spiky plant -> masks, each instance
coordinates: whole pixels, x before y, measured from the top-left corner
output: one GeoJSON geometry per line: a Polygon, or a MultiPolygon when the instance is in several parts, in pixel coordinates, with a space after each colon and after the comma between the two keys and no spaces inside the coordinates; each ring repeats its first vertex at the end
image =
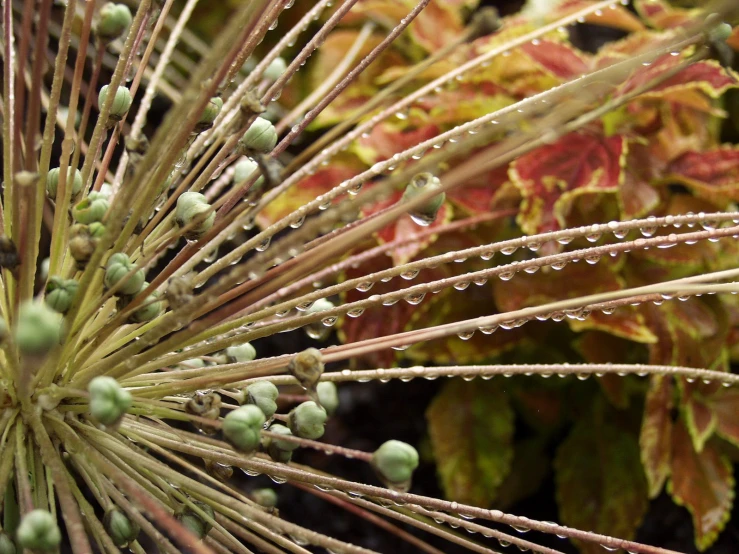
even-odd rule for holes
{"type": "MultiPolygon", "coordinates": [[[[601,65],[565,83],[435,135],[369,167],[258,231],[253,229],[257,215],[376,126],[515,49],[621,6],[613,1],[582,3],[547,14],[532,10],[530,31],[505,36],[506,26],[487,12],[480,13],[454,42],[400,76],[372,101],[309,145],[294,145],[313,121],[407,30],[432,1],[397,3],[404,16],[368,23],[335,75],[286,114],[279,107],[280,92],[358,2],[318,0],[245,73],[243,67],[294,0],[246,1],[207,47],[185,30],[197,0],[189,0],[175,17],[172,1],[140,0],[132,14],[126,5],[67,0],[61,8],[50,0],[3,1],[3,171],[0,314],[2,396],[0,478],[3,519],[0,552],[54,552],[65,541],[74,553],[133,551],[190,552],[308,552],[305,545],[349,553],[369,551],[278,517],[270,491],[243,492],[231,479],[234,468],[294,485],[362,515],[428,553],[440,551],[396,525],[411,526],[480,553],[511,545],[545,554],[559,554],[492,523],[645,554],[668,551],[608,536],[408,492],[419,455],[412,446],[392,439],[368,453],[319,442],[336,403],[335,383],[375,380],[506,375],[649,374],[736,384],[737,376],[712,369],[639,364],[425,366],[335,370],[366,355],[452,337],[519,327],[535,319],[587,318],[590,313],[678,297],[736,291],[737,268],[594,294],[402,332],[382,333],[340,345],[261,358],[250,342],[303,327],[317,339],[345,316],[360,319],[365,310],[402,302],[417,306],[430,293],[552,268],[629,251],[735,238],[739,213],[686,214],[593,224],[452,250],[350,278],[345,273],[364,262],[428,237],[447,193],[488,172],[618,109],[709,55],[725,53],[726,24],[738,11],[733,0],[718,1],[688,17],[678,29],[648,37],[633,56],[605,58],[601,65]],[[290,461],[297,449],[314,449],[372,465],[379,482],[359,484],[290,461]],[[470,40],[494,36],[485,52],[421,86],[416,78],[470,40]],[[412,238],[352,253],[358,243],[408,214],[421,226],[412,238]],[[421,272],[468,258],[482,258],[486,267],[416,284],[409,282],[421,272]],[[487,263],[495,253],[542,247],[541,255],[498,265],[487,263]],[[167,97],[173,105],[157,125],[146,125],[155,95],[167,97]],[[346,293],[393,279],[394,290],[350,300],[346,293]],[[404,189],[403,197],[370,217],[358,216],[360,210],[404,189]],[[593,242],[607,234],[609,240],[564,252],[557,245],[584,238],[593,242]],[[298,42],[302,46],[284,63],[277,57],[298,42]],[[373,47],[353,62],[373,32],[373,47]],[[653,237],[654,230],[689,227],[653,237]],[[625,241],[629,230],[645,236],[625,241]]],[[[437,234],[501,217],[495,214],[433,228],[437,234]]]]}

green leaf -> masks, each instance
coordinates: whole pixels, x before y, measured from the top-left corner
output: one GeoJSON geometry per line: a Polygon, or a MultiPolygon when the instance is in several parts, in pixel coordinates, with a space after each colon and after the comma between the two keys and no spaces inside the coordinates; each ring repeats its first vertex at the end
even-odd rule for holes
{"type": "Polygon", "coordinates": [[[650,376],[649,387],[646,398],[640,438],[641,459],[648,483],[649,497],[654,498],[659,494],[666,480],[670,474],[671,444],[673,421],[670,413],[673,407],[673,382],[671,377],[660,375],[650,376]]]}
{"type": "Polygon", "coordinates": [[[689,432],[683,422],[678,422],[673,429],[672,476],[668,489],[675,502],[686,507],[692,515],[695,535],[695,543],[698,549],[703,551],[713,544],[730,518],[734,495],[734,484],[733,469],[727,458],[711,443],[707,444],[700,453],[695,452],[689,432]]]}
{"type": "MultiPolygon", "coordinates": [[[[646,483],[640,465],[638,443],[633,435],[611,424],[605,423],[596,423],[589,419],[582,419],[558,449],[555,461],[556,492],[560,516],[563,523],[569,526],[627,539],[633,536],[648,506],[646,483]]],[[[602,554],[603,550],[600,545],[575,541],[582,554],[602,554]]]]}
{"type": "Polygon", "coordinates": [[[513,453],[511,442],[514,428],[514,416],[505,393],[492,382],[467,382],[452,379],[435,398],[427,412],[431,441],[437,464],[437,468],[446,497],[459,502],[485,507],[495,498],[498,488],[509,472],[513,453]]]}

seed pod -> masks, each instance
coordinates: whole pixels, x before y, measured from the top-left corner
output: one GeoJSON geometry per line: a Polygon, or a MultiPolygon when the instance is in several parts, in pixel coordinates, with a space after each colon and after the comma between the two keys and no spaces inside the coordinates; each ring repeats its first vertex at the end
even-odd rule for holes
{"type": "Polygon", "coordinates": [[[223,106],[223,101],[219,96],[211,98],[204,111],[195,127],[194,132],[199,133],[211,128],[215,120],[220,113],[223,106]]]}
{"type": "Polygon", "coordinates": [[[100,423],[107,426],[112,426],[117,424],[130,407],[132,402],[132,398],[130,392],[122,388],[118,382],[113,378],[108,376],[98,376],[91,381],[88,387],[88,391],[90,396],[89,405],[91,415],[100,423]]]}
{"type": "MultiPolygon", "coordinates": [[[[135,267],[126,254],[122,253],[116,253],[111,255],[107,262],[104,283],[106,288],[111,288],[124,279],[135,267]]],[[[132,296],[136,294],[142,290],[145,279],[144,271],[140,269],[128,277],[117,290],[117,294],[132,296]]]]}
{"type": "Polygon", "coordinates": [[[115,545],[121,548],[125,548],[130,543],[136,540],[140,532],[140,528],[138,524],[130,519],[127,514],[117,507],[112,507],[105,513],[103,523],[106,531],[113,541],[115,545]]]}
{"type": "Polygon", "coordinates": [[[229,363],[240,363],[252,361],[256,358],[256,349],[248,342],[240,345],[236,345],[226,348],[225,353],[229,363]]]}
{"type": "Polygon", "coordinates": [[[326,411],[329,416],[333,415],[337,410],[339,403],[338,392],[335,383],[327,381],[317,383],[316,390],[320,404],[326,411]]]}
{"type": "MultiPolygon", "coordinates": [[[[109,115],[109,121],[118,122],[122,120],[132,105],[133,99],[129,89],[120,84],[116,90],[115,97],[110,108],[109,115]]],[[[108,85],[104,85],[99,92],[98,101],[100,110],[104,104],[107,97],[108,85]]]]}
{"type": "Polygon", "coordinates": [[[192,225],[187,231],[185,237],[189,239],[196,239],[205,234],[213,225],[216,215],[207,201],[204,195],[194,192],[185,192],[178,198],[175,213],[175,221],[180,228],[192,225]]]}
{"type": "MultiPolygon", "coordinates": [[[[243,183],[252,176],[253,173],[259,171],[259,165],[249,157],[236,163],[234,167],[233,180],[234,184],[243,183]]],[[[265,180],[264,176],[260,175],[249,190],[253,193],[257,192],[264,186],[265,180]]]]}
{"type": "Polygon", "coordinates": [[[295,356],[288,364],[288,370],[306,390],[313,391],[324,370],[324,366],[321,353],[318,349],[312,348],[308,348],[295,356]]]}
{"type": "Polygon", "coordinates": [[[406,443],[395,440],[391,440],[384,443],[374,452],[371,463],[379,477],[387,486],[401,490],[407,490],[410,486],[410,482],[414,471],[417,467],[419,463],[419,458],[417,450],[406,443]]]}
{"type": "MultiPolygon", "coordinates": [[[[437,190],[441,187],[441,183],[439,179],[430,173],[421,173],[414,176],[406,188],[402,198],[403,201],[409,201],[429,191],[437,190]]],[[[428,226],[435,220],[439,210],[445,202],[445,193],[441,193],[429,199],[426,203],[416,207],[408,213],[415,223],[424,226],[428,226]]]]}
{"type": "Polygon", "coordinates": [[[226,482],[233,476],[233,467],[222,463],[211,460],[205,460],[205,468],[208,474],[222,482],[226,482]]]}
{"type": "MultiPolygon", "coordinates": [[[[148,295],[141,306],[132,313],[129,318],[129,321],[133,323],[141,323],[151,321],[160,315],[163,310],[163,303],[159,301],[160,295],[158,291],[153,291],[152,294],[148,295]]],[[[143,291],[149,284],[145,282],[142,288],[143,291]]]]}
{"type": "Polygon", "coordinates": [[[255,405],[259,407],[268,419],[272,417],[277,410],[277,406],[275,401],[279,393],[277,387],[272,383],[268,381],[259,381],[246,387],[244,390],[246,398],[246,403],[255,405]]]}
{"type": "Polygon", "coordinates": [[[214,510],[211,506],[194,500],[193,504],[207,515],[207,520],[190,507],[183,507],[176,517],[182,525],[198,538],[202,539],[206,537],[212,527],[211,521],[215,518],[214,510]]]}
{"type": "Polygon", "coordinates": [[[124,4],[119,4],[108,2],[101,7],[99,14],[97,24],[95,30],[97,36],[107,42],[114,40],[122,35],[132,23],[132,15],[128,7],[124,4]]]}
{"type": "Polygon", "coordinates": [[[73,207],[72,212],[73,217],[78,223],[89,224],[102,221],[109,207],[109,201],[108,196],[101,193],[93,191],[87,197],[83,199],[73,207]]]}
{"type": "Polygon", "coordinates": [[[64,279],[58,276],[52,276],[47,283],[45,291],[45,295],[44,299],[47,305],[57,312],[62,313],[66,313],[71,306],[78,289],[79,283],[73,279],[64,279]]]}
{"type": "MultiPolygon", "coordinates": [[[[266,437],[263,441],[263,446],[267,451],[271,458],[275,461],[283,463],[287,463],[291,460],[292,452],[300,446],[296,443],[278,439],[274,439],[270,437],[266,437]]],[[[272,424],[269,429],[270,432],[288,436],[294,435],[289,428],[279,424],[272,424]]]]}
{"type": "MultiPolygon", "coordinates": [[[[307,324],[305,327],[305,332],[311,339],[322,341],[327,339],[330,335],[332,331],[330,326],[324,325],[322,321],[307,324]]],[[[333,309],[335,306],[332,302],[324,298],[316,300],[306,311],[305,314],[312,314],[333,309]]]]}
{"type": "Polygon", "coordinates": [[[4,532],[0,532],[0,554],[16,554],[17,550],[15,544],[11,538],[8,534],[4,532]]]}
{"type": "MultiPolygon", "coordinates": [[[[207,393],[201,393],[199,392],[189,399],[185,405],[185,409],[187,413],[212,420],[217,420],[220,416],[222,402],[219,394],[213,392],[207,393]]],[[[192,421],[193,425],[207,435],[212,435],[218,432],[218,427],[202,422],[192,421]]]]}
{"type": "Polygon", "coordinates": [[[275,81],[281,77],[285,72],[287,68],[287,65],[285,61],[282,57],[278,57],[271,61],[265,70],[263,74],[264,78],[271,81],[275,81]]]}
{"type": "Polygon", "coordinates": [[[56,520],[50,512],[40,509],[36,509],[25,514],[22,518],[16,534],[18,542],[22,548],[43,552],[48,552],[55,551],[61,542],[61,533],[56,520]]]}
{"type": "Polygon", "coordinates": [[[256,405],[248,404],[240,407],[230,412],[223,420],[222,430],[227,440],[237,449],[243,452],[250,453],[255,451],[258,447],[260,443],[260,435],[266,420],[264,413],[256,405]]]}
{"type": "Polygon", "coordinates": [[[324,425],[328,416],[325,410],[312,401],[305,401],[290,411],[288,421],[289,427],[293,434],[299,437],[316,440],[324,434],[324,425]]]}
{"type": "Polygon", "coordinates": [[[73,258],[77,263],[78,269],[83,269],[95,251],[96,243],[92,235],[88,226],[79,224],[75,224],[70,229],[69,250],[73,258]]]}
{"type": "Polygon", "coordinates": [[[255,120],[239,141],[239,150],[244,154],[251,152],[256,152],[266,154],[273,150],[277,143],[278,138],[276,130],[271,122],[261,117],[257,117],[255,120]]]}
{"type": "Polygon", "coordinates": [[[22,354],[29,355],[44,355],[60,343],[62,328],[62,316],[44,303],[40,302],[26,301],[20,307],[15,330],[15,341],[22,354]]]}
{"type": "MultiPolygon", "coordinates": [[[[83,184],[81,172],[77,169],[73,169],[70,166],[65,186],[68,188],[72,183],[72,197],[76,196],[81,191],[83,184]]],[[[50,169],[47,175],[46,186],[47,195],[51,199],[56,199],[59,177],[60,167],[50,169]]]]}
{"type": "Polygon", "coordinates": [[[266,508],[275,508],[278,501],[278,495],[273,489],[269,488],[254,489],[250,495],[252,500],[259,505],[266,508]]]}
{"type": "Polygon", "coordinates": [[[98,222],[92,222],[88,227],[90,234],[93,238],[98,238],[102,237],[105,231],[105,227],[102,223],[98,222]]]}

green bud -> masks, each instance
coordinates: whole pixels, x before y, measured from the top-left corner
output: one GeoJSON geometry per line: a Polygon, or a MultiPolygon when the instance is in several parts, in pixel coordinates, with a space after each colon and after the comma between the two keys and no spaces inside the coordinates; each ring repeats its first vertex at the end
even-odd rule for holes
{"type": "Polygon", "coordinates": [[[315,348],[308,348],[295,356],[288,364],[288,371],[297,379],[301,386],[310,391],[314,390],[316,385],[324,370],[324,366],[321,352],[315,348]]]}
{"type": "Polygon", "coordinates": [[[316,440],[320,438],[324,433],[324,425],[328,416],[325,410],[312,401],[306,401],[294,408],[289,414],[289,427],[293,434],[299,437],[316,440]]]}
{"type": "Polygon", "coordinates": [[[709,37],[712,41],[721,42],[726,42],[731,36],[733,32],[733,29],[731,25],[725,22],[721,22],[715,27],[709,31],[709,37]]]}
{"type": "Polygon", "coordinates": [[[70,236],[68,244],[70,253],[77,263],[78,269],[83,269],[95,251],[96,243],[91,233],[90,229],[87,225],[75,224],[70,229],[70,236]]]}
{"type": "MultiPolygon", "coordinates": [[[[135,264],[131,262],[128,256],[123,253],[114,253],[107,261],[104,282],[106,288],[111,288],[124,279],[129,272],[135,268],[135,264]]],[[[144,271],[140,269],[129,276],[127,280],[119,287],[117,293],[131,296],[136,294],[142,290],[145,279],[144,271]]]]}
{"type": "Polygon", "coordinates": [[[266,421],[265,415],[257,405],[248,404],[240,407],[230,412],[223,420],[222,430],[227,440],[238,450],[249,453],[255,451],[258,447],[260,443],[260,434],[266,421]]]}
{"type": "Polygon", "coordinates": [[[256,358],[256,349],[248,342],[240,345],[236,345],[226,348],[225,353],[228,359],[229,363],[240,363],[252,361],[256,358]]]}
{"type": "Polygon", "coordinates": [[[395,440],[390,440],[383,444],[374,452],[371,463],[381,480],[389,486],[406,490],[409,488],[412,475],[419,463],[419,458],[417,450],[406,443],[395,440]]]}
{"type": "Polygon", "coordinates": [[[22,517],[21,521],[16,533],[18,542],[22,548],[44,552],[48,552],[55,551],[61,542],[61,533],[56,520],[50,512],[40,509],[36,509],[29,512],[22,517]]]}
{"type": "Polygon", "coordinates": [[[122,388],[118,382],[113,378],[108,376],[98,376],[91,381],[88,387],[90,398],[89,402],[90,412],[94,419],[107,426],[115,425],[123,416],[131,406],[132,399],[130,392],[122,388]]]}
{"type": "MultiPolygon", "coordinates": [[[[268,446],[273,446],[280,450],[290,452],[296,450],[300,446],[295,442],[283,440],[274,438],[270,438],[268,446]]],[[[269,431],[278,434],[288,436],[293,436],[293,434],[289,428],[283,425],[274,423],[270,426],[269,431]]]]}
{"type": "Polygon", "coordinates": [[[40,267],[39,273],[39,277],[41,281],[45,281],[48,279],[50,266],[50,259],[51,258],[47,257],[42,260],[40,267]]]}
{"type": "Polygon", "coordinates": [[[260,489],[256,489],[251,492],[251,497],[254,502],[263,507],[268,508],[275,508],[277,504],[278,500],[278,495],[273,489],[269,488],[262,488],[260,489]]]}
{"type": "MultiPolygon", "coordinates": [[[[76,196],[82,189],[83,184],[81,172],[78,169],[69,167],[68,174],[65,186],[68,188],[72,182],[72,197],[76,196]]],[[[47,175],[46,188],[48,197],[52,199],[56,199],[57,191],[59,180],[60,167],[50,169],[47,175]]]]}
{"type": "Polygon", "coordinates": [[[277,406],[275,401],[279,393],[277,387],[272,383],[268,381],[259,381],[250,385],[245,388],[246,400],[247,404],[253,404],[259,407],[267,418],[271,418],[277,410],[277,406]]]}
{"type": "MultiPolygon", "coordinates": [[[[215,421],[220,417],[222,401],[220,395],[214,392],[198,392],[189,399],[185,405],[185,411],[190,414],[215,421]]],[[[193,425],[209,436],[217,433],[217,427],[204,422],[192,421],[193,425]]]]}
{"type": "MultiPolygon", "coordinates": [[[[421,173],[414,176],[406,188],[402,198],[403,201],[409,201],[426,192],[436,190],[441,187],[441,181],[431,173],[421,173]]],[[[416,207],[408,213],[418,225],[429,226],[435,219],[439,210],[445,202],[445,193],[441,193],[429,199],[426,203],[416,207]]]]}
{"type": "Polygon", "coordinates": [[[202,132],[210,128],[217,117],[220,113],[223,106],[223,101],[219,96],[211,98],[195,128],[196,133],[202,132]]]}
{"type": "MultiPolygon", "coordinates": [[[[133,312],[129,318],[130,321],[134,323],[141,323],[153,320],[161,314],[163,310],[163,303],[159,301],[160,295],[158,291],[153,291],[152,294],[148,295],[141,306],[133,312]]],[[[142,288],[143,291],[149,284],[145,282],[142,288]]]]}
{"type": "Polygon", "coordinates": [[[216,215],[208,203],[204,195],[196,192],[185,192],[178,198],[175,213],[175,219],[178,226],[183,227],[194,224],[187,232],[185,236],[189,239],[196,239],[203,235],[213,226],[216,215]]]}
{"type": "Polygon", "coordinates": [[[316,389],[320,404],[326,411],[329,416],[333,415],[336,411],[339,404],[339,400],[337,388],[334,382],[323,381],[317,384],[316,389]]]}
{"type": "Polygon", "coordinates": [[[54,310],[60,313],[66,313],[71,306],[78,289],[79,283],[73,279],[64,279],[58,276],[52,276],[47,283],[45,291],[45,303],[54,310]]]}
{"type": "Polygon", "coordinates": [[[16,554],[17,550],[15,544],[11,538],[7,533],[0,532],[0,554],[16,554]]]}
{"type": "Polygon", "coordinates": [[[95,31],[98,36],[107,41],[111,41],[121,36],[132,23],[132,15],[127,5],[108,2],[101,7],[95,31]]]}
{"type": "Polygon", "coordinates": [[[276,130],[271,122],[261,117],[257,117],[255,120],[239,141],[239,147],[244,154],[253,151],[266,154],[273,150],[277,143],[278,138],[276,130]]]}
{"type": "MultiPolygon", "coordinates": [[[[249,179],[255,171],[259,171],[259,167],[257,163],[250,158],[246,158],[236,163],[234,167],[233,180],[234,183],[242,183],[249,179]]],[[[259,177],[249,190],[252,192],[258,191],[263,186],[265,181],[263,176],[260,175],[259,177]]]]}
{"type": "MultiPolygon", "coordinates": [[[[326,340],[330,335],[332,331],[331,326],[324,325],[322,321],[317,321],[306,325],[305,330],[306,334],[311,338],[315,340],[322,341],[326,340]]],[[[306,311],[305,314],[312,314],[333,309],[335,306],[332,302],[324,298],[316,300],[306,311]]]]}
{"type": "Polygon", "coordinates": [[[98,238],[102,237],[105,232],[105,225],[98,221],[94,221],[96,222],[90,223],[88,227],[90,234],[93,238],[98,238]]]}
{"type": "Polygon", "coordinates": [[[133,521],[119,508],[114,507],[105,512],[103,523],[108,534],[111,538],[116,546],[123,548],[127,547],[129,543],[135,541],[139,534],[140,528],[138,524],[133,521]]]}
{"type": "Polygon", "coordinates": [[[270,63],[264,72],[263,77],[271,81],[275,81],[281,77],[285,72],[287,68],[287,65],[284,59],[280,57],[277,57],[270,63]]]}
{"type": "MultiPolygon", "coordinates": [[[[116,91],[115,97],[109,111],[109,119],[117,122],[123,119],[130,108],[132,104],[133,100],[129,89],[123,85],[119,85],[116,91]]],[[[104,85],[99,92],[98,101],[100,110],[104,104],[107,97],[108,85],[104,85]]]]}
{"type": "MultiPolygon", "coordinates": [[[[185,507],[176,517],[180,522],[186,528],[199,539],[204,539],[212,528],[212,524],[190,507],[185,507]]],[[[193,503],[203,512],[208,516],[209,520],[213,520],[215,517],[214,511],[212,507],[201,502],[195,501],[193,503]]]]}
{"type": "Polygon", "coordinates": [[[19,349],[23,354],[32,355],[41,355],[45,354],[60,343],[62,328],[62,316],[44,303],[40,302],[26,301],[20,307],[15,332],[15,341],[19,349]]]}
{"type": "Polygon", "coordinates": [[[78,222],[84,224],[90,224],[102,221],[109,207],[109,201],[108,196],[101,193],[92,191],[87,197],[83,199],[73,207],[72,212],[73,218],[78,222]]]}

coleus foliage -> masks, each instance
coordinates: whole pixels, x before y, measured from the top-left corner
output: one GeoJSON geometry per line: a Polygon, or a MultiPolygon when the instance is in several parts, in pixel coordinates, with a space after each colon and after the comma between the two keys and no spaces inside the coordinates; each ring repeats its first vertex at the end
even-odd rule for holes
{"type": "MultiPolygon", "coordinates": [[[[664,490],[692,513],[697,548],[704,550],[714,542],[729,518],[734,496],[733,461],[739,451],[739,394],[715,384],[692,383],[680,378],[653,376],[648,382],[608,376],[599,385],[511,380],[502,384],[449,382],[428,409],[429,435],[443,488],[450,499],[482,506],[505,506],[533,492],[549,471],[554,470],[561,520],[571,526],[624,537],[633,536],[652,499],[664,490]],[[564,428],[568,433],[551,464],[540,461],[564,428]],[[513,440],[516,423],[532,430],[534,439],[513,440]]],[[[346,272],[347,279],[473,244],[604,221],[726,209],[739,199],[739,145],[721,144],[721,127],[726,116],[725,93],[739,85],[735,72],[708,58],[678,72],[644,94],[576,131],[559,137],[447,195],[447,200],[429,229],[420,228],[407,215],[376,234],[376,243],[358,244],[356,252],[381,244],[398,243],[382,256],[346,272]]],[[[636,0],[635,13],[617,5],[582,22],[621,30],[625,36],[589,53],[576,46],[581,28],[557,28],[540,40],[510,50],[365,135],[261,213],[260,225],[268,224],[369,167],[446,130],[549,89],[616,60],[629,58],[666,30],[689,22],[691,13],[658,0],[636,0]]],[[[403,361],[463,364],[504,361],[645,362],[723,370],[739,357],[739,303],[730,298],[692,298],[656,309],[649,304],[569,320],[569,331],[547,323],[469,339],[437,341],[402,352],[378,352],[367,363],[377,368],[403,361]]],[[[590,259],[553,271],[517,275],[515,279],[487,282],[366,311],[361,320],[346,319],[340,333],[351,342],[377,336],[376,327],[387,334],[589,294],[736,266],[739,253],[731,244],[705,242],[701,245],[637,251],[602,260],[590,259]]],[[[465,16],[477,0],[438,0],[420,15],[396,47],[386,52],[318,118],[313,127],[317,131],[353,116],[384,84],[407,75],[423,52],[436,52],[463,33],[465,16]]],[[[529,18],[507,17],[498,33],[465,43],[413,78],[422,84],[534,27],[529,18]]],[[[317,84],[327,77],[362,31],[349,25],[327,37],[309,77],[317,84]]],[[[610,98],[626,95],[678,65],[687,52],[671,52],[624,81],[610,98]]],[[[368,0],[359,4],[351,22],[358,24],[407,10],[403,1],[368,0]]],[[[410,277],[421,283],[451,275],[447,264],[410,277]]],[[[398,202],[401,190],[363,212],[367,218],[398,202]]],[[[583,0],[561,2],[556,16],[589,4],[583,0]]],[[[550,254],[564,247],[547,243],[537,254],[550,254]]],[[[377,284],[372,293],[395,290],[392,282],[377,284]]],[[[471,272],[480,261],[460,260],[460,267],[471,272]]],[[[598,546],[579,544],[582,552],[600,552],[598,546]]],[[[352,290],[344,300],[359,300],[364,293],[352,290]]],[[[726,43],[739,48],[739,30],[726,43]]],[[[536,254],[510,251],[513,260],[536,254]]]]}

